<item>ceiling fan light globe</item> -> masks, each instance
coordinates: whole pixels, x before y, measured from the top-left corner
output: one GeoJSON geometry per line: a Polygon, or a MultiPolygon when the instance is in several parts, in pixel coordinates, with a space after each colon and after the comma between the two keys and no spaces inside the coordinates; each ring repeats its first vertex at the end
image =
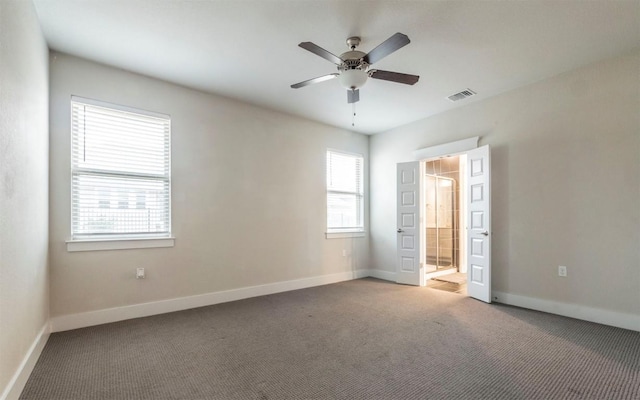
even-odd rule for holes
{"type": "Polygon", "coordinates": [[[338,79],[341,85],[348,89],[358,89],[362,87],[366,83],[368,75],[366,71],[362,70],[353,69],[351,70],[346,70],[341,72],[338,79]]]}

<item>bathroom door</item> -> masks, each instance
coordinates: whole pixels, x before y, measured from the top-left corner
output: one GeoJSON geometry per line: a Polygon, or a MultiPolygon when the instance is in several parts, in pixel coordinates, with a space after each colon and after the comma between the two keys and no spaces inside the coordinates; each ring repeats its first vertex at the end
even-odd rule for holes
{"type": "Polygon", "coordinates": [[[420,199],[421,166],[419,161],[397,164],[397,255],[396,278],[397,283],[420,286],[425,285],[425,278],[421,258],[421,249],[422,245],[421,236],[420,199]]]}
{"type": "Polygon", "coordinates": [[[467,152],[467,215],[468,219],[467,252],[468,267],[467,288],[469,296],[488,303],[491,303],[491,239],[490,174],[490,146],[486,145],[467,152]]]}

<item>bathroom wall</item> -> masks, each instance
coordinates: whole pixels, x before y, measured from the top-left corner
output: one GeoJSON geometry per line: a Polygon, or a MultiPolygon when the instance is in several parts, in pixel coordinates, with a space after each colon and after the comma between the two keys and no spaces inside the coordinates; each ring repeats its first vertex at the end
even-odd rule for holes
{"type": "MultiPolygon", "coordinates": [[[[425,162],[425,174],[430,175],[435,175],[439,177],[453,179],[451,187],[441,187],[434,189],[438,196],[437,209],[426,210],[427,216],[426,241],[427,272],[431,272],[428,266],[438,264],[440,268],[458,268],[460,259],[459,250],[459,231],[461,223],[460,212],[460,157],[454,156],[437,159],[425,162]],[[441,207],[445,207],[446,213],[441,212],[441,207]],[[446,198],[446,205],[440,201],[446,198]],[[430,221],[430,216],[433,216],[433,221],[430,221]],[[437,222],[438,227],[432,227],[437,222]]],[[[427,199],[430,193],[426,193],[427,199]]]]}

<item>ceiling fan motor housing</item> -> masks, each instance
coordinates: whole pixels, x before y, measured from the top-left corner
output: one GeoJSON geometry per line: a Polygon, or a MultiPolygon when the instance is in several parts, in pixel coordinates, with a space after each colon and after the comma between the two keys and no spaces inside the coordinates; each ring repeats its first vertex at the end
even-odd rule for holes
{"type": "Polygon", "coordinates": [[[369,66],[363,59],[366,54],[359,51],[353,50],[344,53],[339,57],[344,61],[337,67],[341,74],[338,78],[342,86],[346,87],[348,89],[354,90],[363,86],[366,82],[368,76],[367,74],[367,70],[369,66]]]}

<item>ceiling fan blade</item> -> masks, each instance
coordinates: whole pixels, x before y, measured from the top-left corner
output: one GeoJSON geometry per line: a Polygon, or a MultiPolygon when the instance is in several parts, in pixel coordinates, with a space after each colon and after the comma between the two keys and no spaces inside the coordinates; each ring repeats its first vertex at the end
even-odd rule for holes
{"type": "Polygon", "coordinates": [[[357,89],[353,90],[347,90],[348,98],[348,104],[355,103],[359,101],[359,90],[357,89]]]}
{"type": "Polygon", "coordinates": [[[392,53],[410,43],[409,37],[401,33],[396,33],[385,41],[372,50],[362,59],[369,64],[373,64],[392,53]]]}
{"type": "Polygon", "coordinates": [[[322,48],[311,42],[301,42],[298,46],[313,53],[339,66],[343,61],[342,59],[322,48]]]}
{"type": "Polygon", "coordinates": [[[388,71],[378,70],[374,70],[370,72],[370,77],[372,78],[390,81],[404,84],[413,85],[419,80],[419,76],[407,74],[388,71]]]}
{"type": "Polygon", "coordinates": [[[319,83],[325,81],[336,78],[339,74],[340,73],[332,73],[334,74],[330,74],[318,77],[304,81],[291,85],[292,86],[290,87],[295,89],[310,85],[315,83],[319,83]]]}

